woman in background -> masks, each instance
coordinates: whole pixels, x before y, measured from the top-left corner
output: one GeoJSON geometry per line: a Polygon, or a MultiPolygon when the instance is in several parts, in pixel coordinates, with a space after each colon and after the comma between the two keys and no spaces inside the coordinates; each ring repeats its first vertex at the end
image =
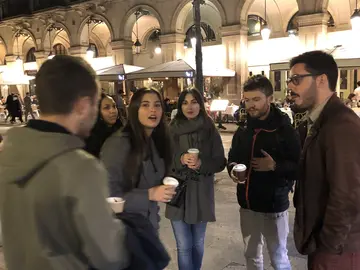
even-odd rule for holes
{"type": "Polygon", "coordinates": [[[100,151],[104,143],[109,137],[123,126],[119,113],[117,106],[113,98],[106,94],[102,93],[99,105],[98,119],[92,130],[90,136],[86,140],[86,145],[85,150],[95,156],[99,158],[100,151]]]}

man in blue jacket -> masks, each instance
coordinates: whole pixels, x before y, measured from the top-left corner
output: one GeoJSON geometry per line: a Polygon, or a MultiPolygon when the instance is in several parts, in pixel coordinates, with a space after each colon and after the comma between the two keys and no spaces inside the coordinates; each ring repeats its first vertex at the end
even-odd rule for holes
{"type": "Polygon", "coordinates": [[[301,150],[300,141],[296,132],[291,125],[289,117],[283,113],[271,103],[273,99],[273,88],[270,81],[262,75],[256,75],[248,80],[244,86],[244,96],[247,113],[247,127],[238,129],[234,136],[229,154],[229,159],[228,171],[233,180],[238,183],[237,188],[237,195],[240,208],[241,229],[245,247],[245,255],[247,262],[247,269],[263,270],[263,257],[262,248],[265,240],[267,244],[272,265],[274,269],[292,269],[287,254],[287,237],[289,232],[288,217],[289,200],[288,195],[296,176],[297,167],[301,150]],[[247,168],[245,179],[239,179],[232,171],[235,164],[244,164],[247,168]]]}

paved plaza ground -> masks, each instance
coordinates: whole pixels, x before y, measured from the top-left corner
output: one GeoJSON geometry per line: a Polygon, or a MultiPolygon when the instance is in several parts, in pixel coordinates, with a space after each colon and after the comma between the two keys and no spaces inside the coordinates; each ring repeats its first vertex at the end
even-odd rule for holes
{"type": "MultiPolygon", "coordinates": [[[[243,244],[239,226],[239,207],[236,200],[236,186],[229,178],[225,171],[216,175],[216,208],[217,222],[209,224],[207,229],[206,240],[205,255],[202,270],[241,270],[246,269],[245,264],[245,260],[243,256],[243,244]]],[[[164,218],[164,207],[162,204],[161,211],[162,219],[161,224],[160,235],[172,258],[172,261],[166,270],[177,270],[176,257],[176,246],[171,226],[168,220],[164,218]]],[[[306,259],[298,254],[295,248],[292,233],[294,214],[294,209],[292,206],[289,211],[290,225],[290,231],[288,242],[289,255],[293,268],[297,270],[306,270],[306,259]]],[[[227,153],[231,143],[232,133],[222,133],[222,137],[226,153],[227,153]]],[[[265,248],[265,261],[266,269],[271,269],[269,259],[265,248]]],[[[0,248],[0,270],[5,270],[2,253],[0,248]]],[[[0,133],[6,132],[7,127],[0,127],[0,133]]],[[[234,130],[236,127],[229,127],[234,130]]]]}

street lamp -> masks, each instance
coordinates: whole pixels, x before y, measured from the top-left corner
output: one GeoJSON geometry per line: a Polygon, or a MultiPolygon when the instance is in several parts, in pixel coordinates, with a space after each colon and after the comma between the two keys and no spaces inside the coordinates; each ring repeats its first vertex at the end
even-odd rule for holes
{"type": "Polygon", "coordinates": [[[360,32],[360,9],[357,8],[357,0],[356,0],[356,4],[354,12],[352,16],[351,15],[351,19],[352,29],[355,31],[360,32]]]}
{"type": "Polygon", "coordinates": [[[263,40],[265,41],[269,40],[271,32],[270,28],[269,27],[266,19],[267,17],[267,1],[265,0],[265,21],[261,28],[261,35],[263,40]]]}
{"type": "Polygon", "coordinates": [[[137,10],[135,13],[136,19],[136,40],[134,44],[135,48],[135,52],[136,54],[140,54],[141,52],[141,46],[142,46],[141,42],[140,42],[138,37],[139,33],[138,26],[138,21],[139,17],[141,14],[141,10],[137,10]]]}

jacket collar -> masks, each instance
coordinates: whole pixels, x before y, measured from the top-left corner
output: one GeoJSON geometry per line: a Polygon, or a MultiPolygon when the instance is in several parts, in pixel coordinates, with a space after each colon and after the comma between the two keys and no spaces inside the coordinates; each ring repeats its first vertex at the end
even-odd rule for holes
{"type": "Polygon", "coordinates": [[[343,106],[345,106],[344,105],[341,100],[337,97],[335,93],[334,93],[324,107],[317,120],[314,124],[313,127],[314,130],[319,130],[323,124],[324,125],[333,115],[334,111],[337,111],[337,109],[343,106]]]}

